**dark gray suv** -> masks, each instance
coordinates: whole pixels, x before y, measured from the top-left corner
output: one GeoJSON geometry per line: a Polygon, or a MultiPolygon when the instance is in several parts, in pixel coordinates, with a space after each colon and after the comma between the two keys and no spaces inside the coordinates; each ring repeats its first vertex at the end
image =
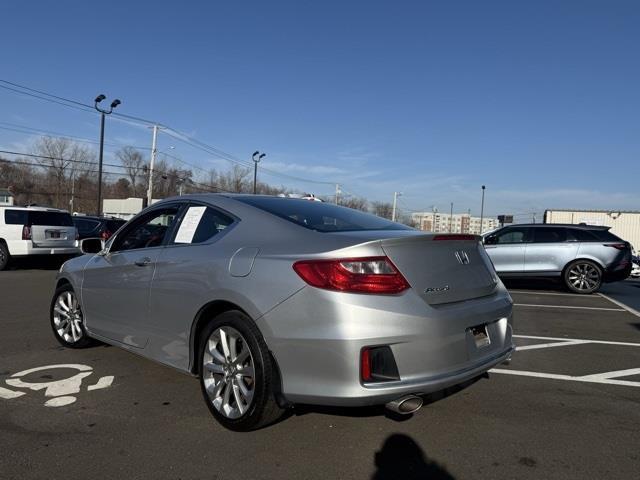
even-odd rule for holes
{"type": "Polygon", "coordinates": [[[484,236],[485,248],[494,264],[496,270],[501,277],[551,277],[560,278],[569,289],[576,293],[587,294],[597,291],[602,283],[622,280],[628,277],[632,268],[630,244],[610,232],[608,227],[585,225],[543,224],[523,224],[504,227],[484,236]]]}

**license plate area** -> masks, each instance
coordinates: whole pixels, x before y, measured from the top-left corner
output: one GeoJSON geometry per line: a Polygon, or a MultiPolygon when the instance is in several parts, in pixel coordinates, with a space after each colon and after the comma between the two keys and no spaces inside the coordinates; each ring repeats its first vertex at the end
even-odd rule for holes
{"type": "Polygon", "coordinates": [[[487,328],[487,324],[483,324],[477,326],[471,327],[467,329],[471,334],[474,339],[476,347],[480,349],[489,346],[491,343],[487,328]]]}
{"type": "Polygon", "coordinates": [[[48,230],[46,231],[47,235],[46,234],[47,238],[54,239],[60,239],[61,237],[61,232],[56,230],[48,230]]]}

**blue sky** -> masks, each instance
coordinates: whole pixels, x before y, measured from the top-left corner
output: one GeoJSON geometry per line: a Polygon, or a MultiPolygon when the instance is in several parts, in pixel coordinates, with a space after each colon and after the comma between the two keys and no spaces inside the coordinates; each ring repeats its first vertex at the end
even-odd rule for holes
{"type": "MultiPolygon", "coordinates": [[[[346,192],[390,202],[394,191],[402,191],[401,205],[406,211],[436,208],[447,212],[452,200],[456,210],[479,213],[480,185],[487,185],[486,211],[490,214],[542,212],[546,208],[640,209],[640,54],[640,3],[636,1],[436,1],[144,2],[3,2],[0,11],[3,21],[3,45],[0,49],[0,78],[89,103],[99,92],[123,100],[120,112],[158,120],[245,160],[256,148],[268,153],[264,166],[274,171],[324,182],[340,182],[346,192]]],[[[0,90],[0,121],[89,138],[97,138],[97,116],[0,90]]],[[[145,128],[109,119],[107,141],[149,146],[151,133],[145,128]]],[[[205,168],[228,169],[230,164],[161,135],[160,150],[175,144],[174,155],[205,168]]],[[[333,194],[334,186],[308,183],[268,174],[262,180],[320,194],[333,194]]],[[[0,129],[0,149],[28,149],[33,136],[0,129]]]]}

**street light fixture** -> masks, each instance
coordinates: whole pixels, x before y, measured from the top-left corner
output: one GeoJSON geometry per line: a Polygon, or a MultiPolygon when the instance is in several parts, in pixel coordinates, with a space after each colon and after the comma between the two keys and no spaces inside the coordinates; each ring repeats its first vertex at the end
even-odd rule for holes
{"type": "Polygon", "coordinates": [[[259,151],[255,151],[252,155],[252,159],[254,163],[254,173],[253,190],[253,194],[257,194],[257,170],[258,164],[266,155],[266,153],[260,153],[259,151]]]}
{"type": "Polygon", "coordinates": [[[97,216],[101,216],[102,210],[102,175],[103,161],[104,137],[105,115],[111,114],[113,110],[122,103],[119,99],[115,99],[110,105],[110,110],[102,109],[97,105],[107,98],[104,94],[100,94],[95,98],[94,105],[95,109],[101,114],[100,141],[99,152],[98,188],[97,199],[97,216]]]}

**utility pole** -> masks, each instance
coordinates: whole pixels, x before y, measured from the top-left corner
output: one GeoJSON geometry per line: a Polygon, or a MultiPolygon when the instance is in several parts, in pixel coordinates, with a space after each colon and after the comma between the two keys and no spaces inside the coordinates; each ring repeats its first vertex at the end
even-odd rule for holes
{"type": "Polygon", "coordinates": [[[73,215],[74,207],[74,201],[75,181],[75,165],[72,169],[71,176],[72,183],[71,188],[71,193],[70,202],[69,200],[71,214],[73,215]]]}
{"type": "Polygon", "coordinates": [[[436,231],[435,226],[436,215],[437,209],[433,204],[432,207],[432,227],[431,231],[434,232],[436,231]]]}
{"type": "Polygon", "coordinates": [[[451,233],[452,233],[452,229],[453,211],[453,202],[451,202],[450,214],[449,231],[451,233]]]}
{"type": "Polygon", "coordinates": [[[482,234],[483,226],[484,207],[485,187],[486,189],[485,185],[482,185],[482,196],[481,207],[480,226],[480,232],[479,230],[480,235],[482,234]]]}
{"type": "Polygon", "coordinates": [[[335,193],[335,204],[338,205],[340,205],[339,204],[340,184],[336,183],[335,188],[336,186],[335,193]]]}
{"type": "Polygon", "coordinates": [[[153,189],[153,180],[154,168],[157,151],[157,143],[158,125],[153,125],[152,130],[153,130],[152,139],[152,146],[150,158],[150,163],[148,184],[147,197],[147,206],[150,206],[152,203],[153,189]]]}
{"type": "Polygon", "coordinates": [[[394,192],[393,202],[392,213],[392,221],[396,221],[397,200],[397,197],[402,195],[402,192],[394,192]]]}
{"type": "Polygon", "coordinates": [[[100,139],[99,154],[98,182],[97,203],[97,209],[96,207],[97,216],[101,216],[102,210],[102,175],[103,161],[104,139],[105,116],[112,113],[113,109],[122,103],[119,99],[115,99],[111,104],[109,110],[105,110],[98,107],[98,104],[107,98],[104,94],[100,94],[95,98],[94,107],[101,115],[100,139]]]}

